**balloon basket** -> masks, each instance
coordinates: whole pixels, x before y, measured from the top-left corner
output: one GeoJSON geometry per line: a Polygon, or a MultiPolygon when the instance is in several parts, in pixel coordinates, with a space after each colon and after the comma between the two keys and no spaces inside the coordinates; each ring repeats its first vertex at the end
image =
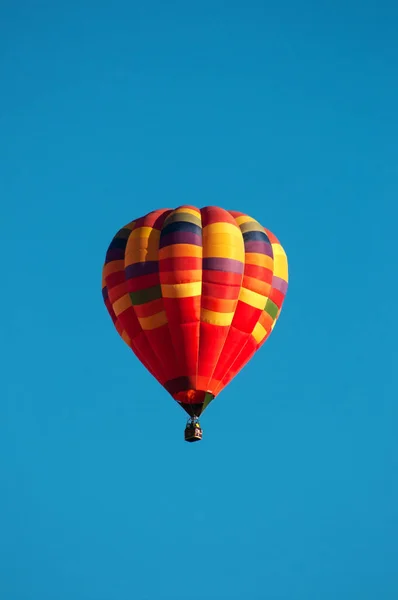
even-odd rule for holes
{"type": "Polygon", "coordinates": [[[186,426],[184,434],[185,441],[190,442],[190,443],[200,441],[203,433],[199,421],[195,418],[189,420],[186,426]]]}

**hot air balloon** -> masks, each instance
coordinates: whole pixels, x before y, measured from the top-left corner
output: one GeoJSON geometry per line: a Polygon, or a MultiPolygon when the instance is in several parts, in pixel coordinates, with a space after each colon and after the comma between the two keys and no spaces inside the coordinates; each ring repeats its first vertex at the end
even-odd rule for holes
{"type": "Polygon", "coordinates": [[[146,368],[189,415],[185,431],[185,441],[197,441],[203,438],[199,418],[209,404],[248,362],[269,337],[280,314],[288,286],[288,267],[286,254],[277,238],[254,219],[243,213],[212,206],[200,208],[184,205],[174,209],[156,210],[128,224],[118,231],[109,246],[104,264],[102,288],[105,305],[120,336],[146,368]]]}

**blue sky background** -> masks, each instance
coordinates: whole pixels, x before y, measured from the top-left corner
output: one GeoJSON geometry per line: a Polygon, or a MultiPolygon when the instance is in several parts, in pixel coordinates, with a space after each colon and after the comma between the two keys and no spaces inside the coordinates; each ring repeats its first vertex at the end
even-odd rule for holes
{"type": "Polygon", "coordinates": [[[2,0],[0,11],[0,170],[2,278],[0,460],[0,597],[4,600],[245,600],[394,600],[398,597],[397,284],[398,102],[398,5],[391,1],[263,2],[209,1],[17,2],[2,0]],[[290,266],[290,286],[282,315],[270,340],[203,416],[204,441],[196,446],[183,443],[184,413],[142,367],[114,331],[101,299],[101,268],[108,243],[119,226],[153,209],[182,204],[215,205],[246,211],[276,233],[287,250],[290,266]],[[223,423],[227,409],[237,434],[227,436],[223,423]],[[159,435],[158,418],[169,433],[159,435]]]}

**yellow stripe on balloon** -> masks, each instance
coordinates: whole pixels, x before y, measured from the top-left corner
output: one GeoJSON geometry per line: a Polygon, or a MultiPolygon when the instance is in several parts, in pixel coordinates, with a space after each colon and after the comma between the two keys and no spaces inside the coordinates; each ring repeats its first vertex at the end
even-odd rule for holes
{"type": "Polygon", "coordinates": [[[232,259],[240,262],[244,265],[244,249],[239,247],[233,246],[227,246],[224,244],[209,244],[204,247],[203,258],[221,258],[232,259]]]}
{"type": "Polygon", "coordinates": [[[266,300],[265,296],[253,291],[246,288],[241,288],[239,298],[239,300],[255,308],[263,310],[265,306],[266,300]]]}
{"type": "Polygon", "coordinates": [[[287,257],[285,252],[280,244],[273,244],[272,246],[274,254],[274,267],[273,272],[274,276],[281,278],[287,282],[288,280],[288,266],[287,257]]]}
{"type": "Polygon", "coordinates": [[[267,332],[265,328],[258,322],[254,328],[252,334],[255,340],[258,344],[264,339],[267,334],[267,332]]]}
{"type": "Polygon", "coordinates": [[[283,256],[286,258],[286,254],[281,244],[277,243],[273,243],[272,246],[274,256],[278,255],[283,256]]]}
{"type": "Polygon", "coordinates": [[[237,260],[243,263],[245,262],[245,258],[244,245],[242,236],[239,231],[239,237],[231,236],[230,234],[220,233],[215,234],[210,237],[204,238],[203,245],[203,258],[209,258],[214,257],[227,258],[237,260]]]}
{"type": "Polygon", "coordinates": [[[246,215],[241,215],[241,216],[235,218],[237,224],[240,225],[244,223],[246,223],[250,221],[254,221],[255,220],[246,215]]]}
{"type": "Polygon", "coordinates": [[[213,223],[208,225],[203,228],[203,237],[218,236],[219,234],[223,234],[232,235],[242,240],[242,234],[239,228],[235,224],[220,222],[216,222],[218,223],[213,223]]]}
{"type": "Polygon", "coordinates": [[[201,219],[201,213],[193,209],[181,207],[172,212],[174,213],[172,214],[184,213],[188,213],[193,215],[199,219],[201,219]]]}
{"type": "Polygon", "coordinates": [[[128,240],[125,253],[125,266],[150,260],[157,260],[160,235],[160,231],[157,230],[150,227],[140,227],[132,232],[128,240]]]}
{"type": "Polygon", "coordinates": [[[158,251],[159,243],[159,235],[155,235],[150,238],[142,237],[133,239],[129,239],[126,249],[126,256],[130,255],[131,253],[141,249],[152,248],[156,248],[158,251]]]}
{"type": "Polygon", "coordinates": [[[118,316],[127,309],[132,306],[132,304],[131,299],[129,294],[126,294],[120,298],[112,304],[112,306],[116,316],[118,316]]]}
{"type": "Polygon", "coordinates": [[[201,321],[207,323],[219,326],[230,326],[232,322],[235,313],[233,312],[227,313],[217,312],[205,309],[202,308],[201,313],[201,321]]]}
{"type": "Polygon", "coordinates": [[[150,261],[154,261],[158,260],[158,251],[157,247],[152,247],[148,248],[143,248],[134,250],[127,255],[125,259],[125,267],[133,264],[150,261]]]}
{"type": "Polygon", "coordinates": [[[154,227],[142,226],[144,227],[139,227],[133,230],[129,237],[129,240],[131,240],[139,238],[148,238],[151,234],[153,231],[153,235],[158,237],[159,239],[160,237],[160,231],[153,228],[154,227]]]}
{"type": "Polygon", "coordinates": [[[264,254],[256,253],[245,253],[245,263],[247,264],[259,266],[272,270],[274,266],[274,262],[273,258],[264,254]]]}
{"type": "Polygon", "coordinates": [[[202,284],[201,280],[196,282],[183,283],[175,284],[162,284],[161,288],[162,290],[162,296],[165,298],[184,298],[189,297],[200,296],[202,291],[202,284]]]}
{"type": "Polygon", "coordinates": [[[144,227],[134,230],[129,239],[126,247],[125,258],[125,267],[138,262],[154,261],[158,259],[158,252],[160,235],[160,231],[147,227],[144,227]],[[148,231],[154,232],[149,238],[145,235],[138,237],[132,238],[135,231],[145,230],[144,233],[148,231]]]}
{"type": "Polygon", "coordinates": [[[167,317],[165,311],[160,312],[148,317],[144,317],[138,318],[138,320],[143,330],[152,330],[160,327],[168,323],[167,317]]]}

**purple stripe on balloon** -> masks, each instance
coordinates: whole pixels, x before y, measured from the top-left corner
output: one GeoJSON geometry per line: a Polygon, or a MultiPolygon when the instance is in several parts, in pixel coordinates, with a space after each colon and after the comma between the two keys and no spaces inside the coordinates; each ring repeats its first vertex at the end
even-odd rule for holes
{"type": "Polygon", "coordinates": [[[233,259],[215,257],[213,258],[207,258],[203,259],[202,270],[212,270],[242,274],[244,270],[244,263],[233,259]]]}
{"type": "Polygon", "coordinates": [[[120,260],[124,259],[125,251],[125,249],[121,248],[110,248],[107,253],[106,258],[106,263],[116,260],[120,260]]]}
{"type": "Polygon", "coordinates": [[[102,293],[103,299],[105,302],[108,298],[108,288],[106,286],[102,289],[102,293]]]}
{"type": "Polygon", "coordinates": [[[130,265],[125,268],[125,273],[126,279],[130,279],[158,272],[158,261],[147,261],[145,262],[141,262],[130,265]]]}
{"type": "Polygon", "coordinates": [[[278,277],[274,276],[272,280],[272,287],[280,291],[285,295],[287,291],[288,285],[288,283],[284,280],[278,277]]]}
{"type": "Polygon", "coordinates": [[[159,247],[162,248],[170,245],[177,244],[189,244],[198,246],[202,246],[202,236],[191,232],[185,231],[177,231],[161,237],[159,247]]]}
{"type": "Polygon", "coordinates": [[[266,242],[262,241],[248,241],[246,242],[245,243],[245,252],[250,252],[257,253],[269,256],[273,259],[273,253],[271,245],[266,242]]]}

